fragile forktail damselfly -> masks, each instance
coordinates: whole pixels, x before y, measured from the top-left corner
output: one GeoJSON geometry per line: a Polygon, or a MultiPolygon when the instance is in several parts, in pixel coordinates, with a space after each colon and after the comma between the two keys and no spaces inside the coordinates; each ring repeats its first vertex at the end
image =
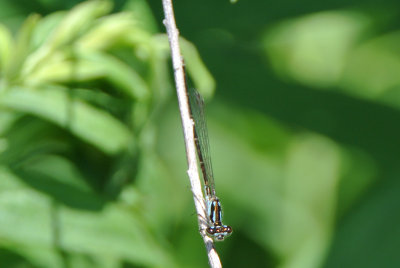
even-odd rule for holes
{"type": "Polygon", "coordinates": [[[195,89],[191,88],[189,90],[189,103],[191,115],[194,122],[194,130],[196,149],[204,181],[205,194],[207,214],[207,223],[208,227],[206,230],[207,235],[217,241],[221,241],[232,233],[232,229],[230,226],[222,224],[222,212],[221,203],[215,193],[215,186],[213,173],[210,154],[210,150],[207,125],[206,125],[204,109],[204,101],[200,94],[195,89]]]}

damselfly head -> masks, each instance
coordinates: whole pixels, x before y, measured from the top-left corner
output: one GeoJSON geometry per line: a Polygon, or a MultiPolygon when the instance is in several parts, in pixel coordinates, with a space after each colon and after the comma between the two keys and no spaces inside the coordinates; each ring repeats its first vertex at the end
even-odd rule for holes
{"type": "Polygon", "coordinates": [[[212,226],[207,228],[206,231],[208,235],[216,241],[222,241],[231,234],[233,230],[232,229],[230,226],[226,225],[223,225],[219,226],[212,226]]]}

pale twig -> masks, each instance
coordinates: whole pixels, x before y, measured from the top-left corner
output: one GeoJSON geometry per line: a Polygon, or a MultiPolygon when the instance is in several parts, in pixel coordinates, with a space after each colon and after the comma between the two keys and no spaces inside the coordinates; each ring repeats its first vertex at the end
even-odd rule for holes
{"type": "Polygon", "coordinates": [[[206,235],[205,229],[207,228],[205,207],[202,189],[198,171],[195,145],[194,140],[194,124],[191,118],[189,109],[188,98],[185,80],[184,65],[179,44],[179,33],[175,21],[172,4],[172,0],[163,0],[163,5],[165,17],[164,21],[163,21],[167,31],[170,47],[176,87],[179,106],[184,135],[185,144],[188,163],[188,171],[187,171],[190,181],[197,213],[200,232],[206,246],[210,265],[210,267],[215,268],[222,267],[219,257],[215,249],[214,244],[212,239],[206,235]]]}

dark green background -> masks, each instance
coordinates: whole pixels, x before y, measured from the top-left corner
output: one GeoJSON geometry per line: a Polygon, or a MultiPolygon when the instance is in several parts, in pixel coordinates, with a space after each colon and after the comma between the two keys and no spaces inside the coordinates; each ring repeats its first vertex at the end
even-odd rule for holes
{"type": "MultiPolygon", "coordinates": [[[[233,226],[233,236],[217,246],[224,267],[400,267],[400,223],[400,167],[398,163],[400,150],[400,41],[398,3],[394,1],[250,1],[240,0],[234,4],[227,1],[175,1],[175,13],[179,32],[197,48],[204,63],[216,81],[215,96],[207,99],[207,113],[217,192],[222,200],[225,214],[224,223],[233,226]]],[[[0,267],[206,267],[207,261],[203,244],[197,230],[195,213],[186,173],[186,165],[178,109],[173,88],[171,71],[165,71],[167,84],[152,89],[153,101],[142,103],[109,91],[109,84],[98,81],[97,87],[118,100],[102,108],[124,123],[129,106],[143,105],[148,113],[139,127],[132,125],[138,149],[111,155],[101,153],[63,128],[31,115],[23,118],[3,136],[13,141],[15,148],[32,143],[44,132],[51,133],[74,150],[55,150],[54,154],[68,159],[83,176],[75,179],[88,182],[93,198],[83,193],[18,168],[19,158],[14,162],[1,159],[1,165],[12,168],[16,178],[49,199],[55,216],[59,207],[67,207],[83,217],[96,217],[94,222],[106,222],[108,233],[103,229],[83,224],[84,228],[75,231],[87,243],[95,246],[71,248],[62,244],[67,219],[51,236],[53,242],[38,243],[46,228],[36,235],[27,235],[25,240],[16,239],[10,232],[38,232],[30,222],[30,213],[58,218],[47,211],[14,212],[19,224],[1,223],[2,208],[0,204],[0,267]],[[134,205],[119,214],[103,215],[109,205],[119,206],[121,200],[132,200],[134,205]],[[121,222],[144,237],[115,237],[121,222]],[[120,184],[112,180],[110,176],[121,169],[128,179],[120,184]],[[36,130],[28,127],[33,122],[41,127],[36,130]],[[108,242],[113,251],[107,255],[108,242]],[[131,225],[130,216],[138,222],[131,225]],[[26,137],[18,139],[22,131],[26,137]],[[96,251],[96,242],[102,245],[96,251]]],[[[4,0],[1,5],[0,21],[16,33],[23,20],[31,13],[46,15],[55,11],[69,9],[81,1],[40,1],[4,0]]],[[[160,33],[165,32],[162,23],[163,15],[161,1],[147,1],[160,33]]],[[[129,3],[143,3],[138,0],[114,2],[114,12],[126,10],[129,3]]],[[[120,55],[134,69],[146,68],[120,55]]],[[[71,89],[87,85],[72,81],[68,85],[71,89]]],[[[17,208],[26,207],[21,200],[17,208]]],[[[29,158],[42,151],[34,151],[29,158]]],[[[204,95],[211,95],[211,88],[204,95]]]]}

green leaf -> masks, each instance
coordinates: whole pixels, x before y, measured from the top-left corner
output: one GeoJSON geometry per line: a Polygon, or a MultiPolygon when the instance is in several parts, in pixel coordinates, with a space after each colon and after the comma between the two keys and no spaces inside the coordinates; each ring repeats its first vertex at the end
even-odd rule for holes
{"type": "MultiPolygon", "coordinates": [[[[184,38],[180,37],[179,39],[182,52],[185,63],[186,70],[190,76],[193,81],[196,88],[202,95],[206,99],[212,96],[215,90],[216,84],[214,79],[202,60],[195,46],[184,38]]],[[[163,34],[164,35],[158,35],[153,38],[153,46],[157,49],[159,60],[166,56],[161,53],[163,52],[165,54],[170,55],[170,48],[169,48],[167,36],[163,34]]]]}
{"type": "Polygon", "coordinates": [[[128,65],[116,58],[108,55],[104,53],[91,53],[88,51],[83,51],[79,53],[79,57],[89,61],[93,64],[97,66],[102,66],[104,69],[104,74],[105,78],[113,84],[119,89],[123,90],[124,93],[133,98],[139,100],[145,100],[149,98],[150,94],[150,90],[147,85],[145,81],[137,72],[128,65]]]}
{"type": "Polygon", "coordinates": [[[60,183],[78,189],[82,191],[90,192],[91,190],[85,182],[85,180],[76,167],[71,162],[64,158],[56,155],[39,155],[29,160],[29,162],[24,164],[22,168],[30,173],[34,172],[44,176],[50,177],[60,183]]]}
{"type": "Polygon", "coordinates": [[[184,56],[186,68],[194,82],[196,89],[201,92],[204,98],[208,98],[214,93],[215,89],[215,81],[211,74],[208,70],[201,58],[195,46],[191,43],[185,39],[181,37],[180,40],[180,44],[182,48],[183,58],[184,56]]]}
{"type": "Polygon", "coordinates": [[[16,112],[7,111],[4,110],[0,112],[0,135],[3,135],[15,122],[19,117],[19,116],[16,112]]]}
{"type": "Polygon", "coordinates": [[[61,250],[75,254],[83,254],[100,260],[110,258],[121,261],[126,260],[132,263],[148,266],[169,267],[174,267],[173,262],[168,252],[161,248],[157,240],[153,237],[140,217],[118,203],[110,204],[102,210],[89,212],[65,207],[55,202],[50,198],[20,183],[18,178],[9,172],[5,167],[0,168],[1,185],[0,200],[0,237],[2,237],[2,244],[12,250],[18,251],[22,248],[24,255],[40,267],[62,267],[61,259],[54,259],[54,250],[61,250]]]}
{"type": "Polygon", "coordinates": [[[137,20],[135,20],[131,13],[117,13],[99,19],[91,29],[77,41],[77,46],[82,49],[99,50],[104,50],[113,46],[117,44],[122,44],[130,34],[140,34],[145,35],[148,40],[149,36],[147,33],[138,30],[137,20]]]}
{"type": "MultiPolygon", "coordinates": [[[[32,72],[39,67],[46,64],[48,60],[52,57],[55,50],[72,44],[74,42],[79,38],[81,34],[89,29],[93,20],[98,17],[103,15],[110,11],[111,7],[111,3],[109,1],[97,0],[92,1],[87,1],[78,5],[65,15],[59,23],[54,29],[42,46],[29,56],[22,72],[24,77],[32,72]]],[[[57,23],[60,18],[56,16],[52,22],[50,19],[50,29],[55,26],[51,24],[57,23]]]]}
{"type": "Polygon", "coordinates": [[[320,267],[324,254],[328,248],[333,229],[336,200],[336,191],[340,176],[340,152],[335,144],[327,139],[315,135],[306,134],[297,137],[293,142],[288,154],[285,179],[282,195],[282,201],[280,209],[280,224],[275,231],[274,248],[283,260],[282,267],[320,267]]]}
{"type": "Polygon", "coordinates": [[[11,55],[11,50],[13,42],[13,40],[10,31],[4,26],[0,24],[0,69],[3,73],[5,68],[8,64],[10,55],[11,55]]]}
{"type": "Polygon", "coordinates": [[[76,39],[83,31],[87,30],[91,22],[96,18],[106,14],[111,10],[111,3],[108,1],[97,0],[93,1],[87,1],[80,4],[73,8],[66,16],[61,22],[52,35],[49,40],[48,43],[49,46],[55,48],[64,45],[68,44],[76,39]]]}
{"type": "MultiPolygon", "coordinates": [[[[353,50],[349,57],[347,65],[343,75],[343,88],[348,93],[362,98],[371,99],[380,101],[380,97],[382,97],[390,91],[399,87],[400,83],[399,75],[400,75],[400,52],[396,45],[400,39],[400,32],[394,32],[368,40],[353,50]]],[[[392,96],[388,98],[392,102],[384,101],[398,108],[399,106],[399,99],[392,96]]]]}
{"type": "Polygon", "coordinates": [[[339,218],[349,212],[354,205],[370,188],[376,181],[378,177],[378,169],[376,161],[371,156],[360,150],[346,148],[346,149],[342,155],[343,161],[343,172],[339,187],[338,188],[338,198],[337,211],[336,213],[339,218]]]}
{"type": "Polygon", "coordinates": [[[14,122],[9,122],[13,125],[8,126],[3,134],[4,146],[4,150],[0,155],[0,163],[9,166],[17,166],[29,159],[33,156],[39,154],[61,152],[67,152],[71,145],[66,140],[60,139],[60,130],[49,122],[35,118],[30,117],[23,113],[18,113],[18,116],[14,122]]]}
{"type": "Polygon", "coordinates": [[[326,88],[338,86],[341,82],[342,74],[347,63],[347,58],[352,52],[353,47],[369,26],[371,21],[367,16],[360,12],[355,12],[343,10],[337,11],[325,11],[306,15],[298,18],[285,20],[277,25],[270,27],[264,38],[264,48],[274,71],[279,75],[285,78],[289,78],[299,83],[318,88],[326,88]]]}
{"type": "Polygon", "coordinates": [[[31,40],[34,28],[39,19],[39,15],[30,15],[25,21],[23,25],[18,33],[14,49],[11,57],[8,62],[9,63],[6,68],[5,73],[5,77],[9,80],[16,78],[19,74],[28,54],[30,53],[31,45],[31,40]]]}
{"type": "Polygon", "coordinates": [[[149,99],[150,91],[146,83],[140,75],[132,68],[119,59],[101,52],[95,52],[92,50],[85,50],[75,52],[75,59],[68,59],[67,52],[63,53],[54,53],[52,59],[48,58],[47,63],[25,77],[26,85],[34,86],[45,83],[59,83],[75,81],[88,81],[102,78],[107,80],[124,93],[134,99],[141,100],[149,99]]]}
{"type": "Polygon", "coordinates": [[[47,15],[40,20],[34,30],[33,37],[32,36],[33,45],[35,48],[39,47],[45,43],[49,38],[55,30],[55,29],[61,22],[65,17],[67,13],[68,12],[62,11],[58,11],[60,12],[49,13],[51,14],[47,15]]]}
{"type": "Polygon", "coordinates": [[[22,180],[33,189],[44,193],[52,198],[59,203],[72,208],[91,211],[103,208],[105,201],[100,195],[95,193],[86,183],[87,179],[82,176],[76,166],[66,158],[54,155],[45,155],[36,153],[36,155],[34,155],[18,165],[14,165],[13,172],[22,180]]]}
{"type": "Polygon", "coordinates": [[[132,142],[132,136],[129,130],[120,122],[107,113],[77,99],[73,99],[64,88],[48,88],[40,90],[31,90],[23,88],[12,88],[0,96],[0,105],[22,112],[29,113],[50,121],[69,130],[78,137],[95,146],[106,153],[110,154],[114,154],[127,149],[132,142]]]}
{"type": "Polygon", "coordinates": [[[96,63],[82,58],[76,58],[70,59],[69,51],[58,51],[46,58],[46,63],[41,64],[34,70],[30,73],[27,73],[24,78],[25,85],[35,87],[35,86],[47,83],[63,83],[85,81],[102,78],[106,75],[106,67],[96,63]]]}
{"type": "Polygon", "coordinates": [[[158,29],[157,22],[153,14],[148,2],[143,0],[128,0],[124,6],[122,10],[132,12],[137,19],[138,23],[139,23],[140,27],[151,33],[157,33],[158,29]]]}

